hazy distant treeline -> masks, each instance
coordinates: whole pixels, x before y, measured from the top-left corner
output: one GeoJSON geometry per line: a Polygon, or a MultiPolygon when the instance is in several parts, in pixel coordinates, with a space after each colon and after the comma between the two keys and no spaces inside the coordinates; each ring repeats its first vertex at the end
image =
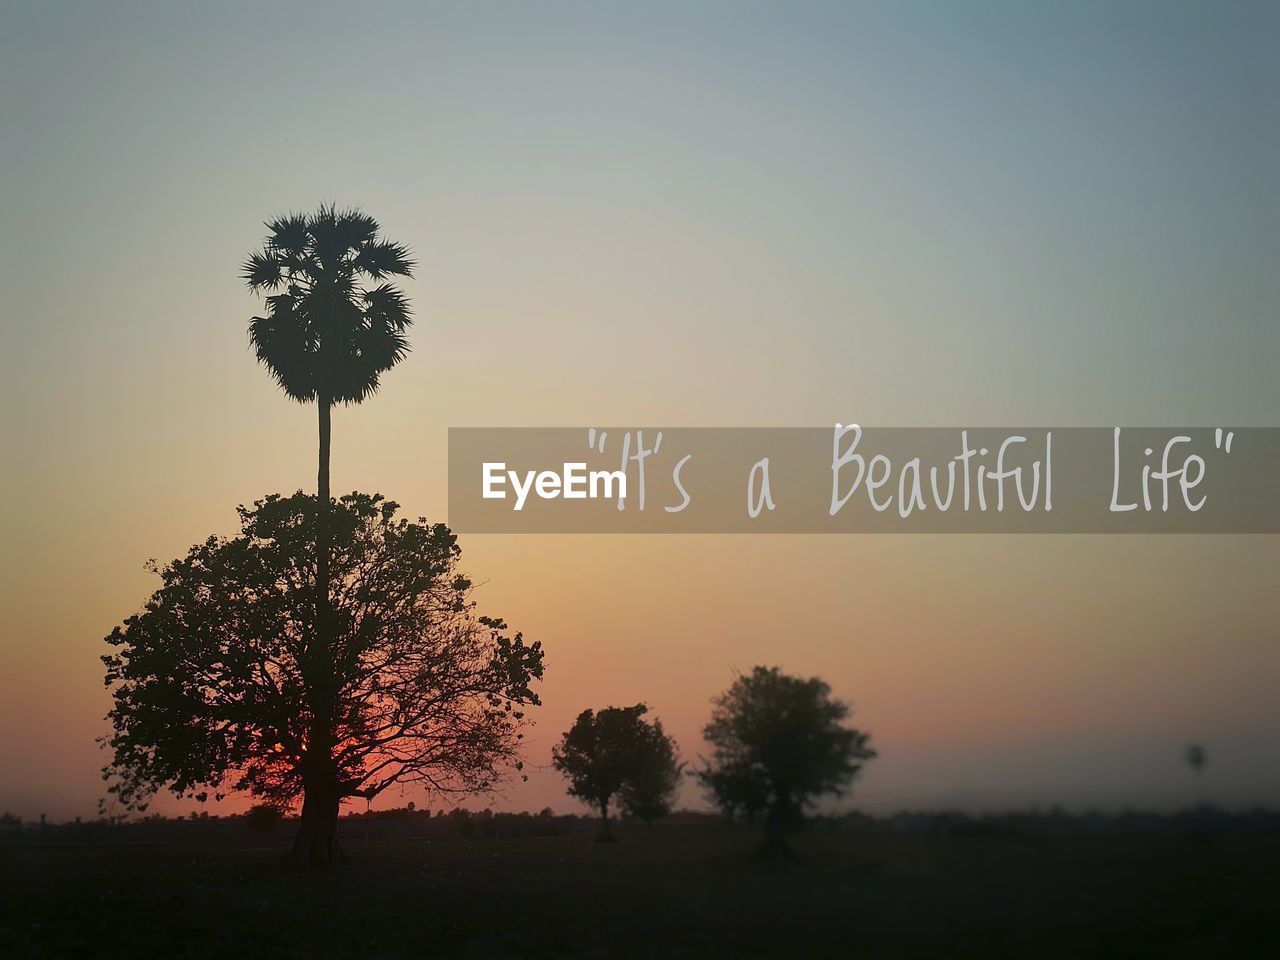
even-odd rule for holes
{"type": "MultiPolygon", "coordinates": [[[[1189,830],[1223,832],[1280,831],[1280,811],[1265,809],[1230,811],[1204,807],[1173,813],[1135,811],[1109,812],[1071,812],[1055,809],[976,814],[956,811],[911,811],[882,816],[853,813],[813,817],[806,829],[812,832],[897,832],[983,838],[1013,837],[1075,832],[1156,832],[1189,830]]],[[[181,817],[152,816],[131,821],[81,820],[60,823],[24,821],[11,814],[0,815],[0,841],[163,843],[231,840],[240,843],[288,841],[297,829],[296,817],[264,817],[258,812],[221,816],[200,812],[181,817]]],[[[414,810],[407,807],[345,814],[339,821],[340,834],[353,839],[418,840],[469,839],[511,839],[595,833],[598,821],[591,815],[559,814],[548,808],[536,813],[463,809],[414,810]]],[[[718,814],[682,810],[651,829],[664,830],[734,829],[734,825],[718,814]]],[[[632,825],[641,843],[646,826],[638,822],[632,825]]]]}

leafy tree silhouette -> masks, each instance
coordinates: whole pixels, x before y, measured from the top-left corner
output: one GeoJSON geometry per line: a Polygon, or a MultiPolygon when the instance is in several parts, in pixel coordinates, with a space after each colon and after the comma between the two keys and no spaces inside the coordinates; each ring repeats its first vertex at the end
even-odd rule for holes
{"type": "Polygon", "coordinates": [[[655,719],[640,732],[641,740],[632,769],[622,784],[619,796],[622,808],[627,815],[638,818],[650,826],[653,821],[670,815],[684,765],[679,759],[677,747],[674,740],[665,734],[660,720],[655,719]]]}
{"type": "Polygon", "coordinates": [[[782,674],[778,668],[755,667],[750,674],[739,676],[726,692],[713,700],[713,714],[703,733],[713,748],[712,759],[696,775],[723,812],[754,822],[763,816],[765,835],[764,851],[769,854],[787,853],[785,834],[799,825],[812,802],[823,795],[838,794],[848,787],[865,762],[876,757],[866,733],[841,725],[851,710],[845,703],[831,698],[829,686],[819,678],[804,679],[782,674]]]}
{"type": "Polygon", "coordinates": [[[662,792],[662,756],[675,763],[675,748],[656,720],[651,724],[642,719],[649,709],[643,703],[628,707],[607,707],[598,711],[584,710],[553,750],[553,765],[569,782],[568,793],[598,808],[601,818],[600,842],[616,840],[610,822],[610,804],[615,796],[624,796],[628,784],[638,783],[639,791],[632,797],[651,818],[668,802],[671,791],[662,792]],[[648,785],[639,783],[647,778],[648,785]]]}
{"type": "Polygon", "coordinates": [[[251,291],[265,295],[266,316],[253,316],[248,333],[257,356],[291,400],[317,403],[319,444],[317,490],[320,506],[315,550],[316,638],[309,644],[304,672],[314,710],[314,727],[308,738],[316,785],[306,796],[294,853],[307,862],[326,862],[332,854],[337,813],[328,796],[336,792],[338,768],[322,769],[336,746],[325,741],[336,720],[339,692],[330,686],[335,628],[329,594],[331,587],[329,545],[331,408],[334,403],[357,404],[377,390],[381,374],[399,362],[409,350],[405,332],[411,322],[408,300],[387,278],[412,275],[413,263],[405,247],[380,237],[378,221],[358,210],[341,210],[330,204],[309,215],[290,213],[267,222],[268,233],[261,250],[252,252],[242,265],[242,276],[251,291]],[[327,790],[318,785],[326,776],[332,783],[327,790]]]}
{"type": "Polygon", "coordinates": [[[282,812],[276,805],[268,803],[260,803],[252,806],[244,815],[244,821],[252,830],[263,833],[273,833],[282,818],[282,812]]]}
{"type": "Polygon", "coordinates": [[[458,568],[460,551],[448,527],[396,518],[397,506],[378,495],[352,494],[330,504],[333,632],[322,660],[312,656],[317,627],[313,582],[318,506],[316,498],[299,493],[286,498],[273,496],[239,509],[242,533],[231,539],[211,537],[159,571],[163,583],[138,614],[129,618],[106,639],[117,650],[103,659],[113,698],[108,789],[130,809],[141,810],[160,788],[202,800],[211,791],[243,790],[279,808],[304,797],[304,807],[325,814],[326,832],[308,849],[311,861],[335,859],[337,810],[344,797],[374,798],[395,783],[420,783],[438,792],[481,792],[520,764],[526,706],[540,703],[531,687],[543,674],[541,645],[510,634],[505,622],[476,614],[469,580],[458,568]],[[323,678],[314,673],[320,663],[327,665],[323,678]]]}

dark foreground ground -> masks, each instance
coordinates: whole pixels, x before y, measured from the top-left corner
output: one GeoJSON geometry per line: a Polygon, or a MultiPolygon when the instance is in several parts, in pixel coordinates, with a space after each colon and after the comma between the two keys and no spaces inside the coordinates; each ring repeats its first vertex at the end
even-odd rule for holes
{"type": "Polygon", "coordinates": [[[797,861],[771,867],[752,857],[753,834],[707,824],[624,830],[621,844],[594,844],[588,831],[549,837],[349,840],[350,863],[323,872],[302,872],[280,865],[280,847],[245,834],[242,843],[53,843],[30,840],[0,844],[0,957],[622,957],[1059,958],[1280,958],[1280,833],[1273,830],[1204,835],[1183,830],[1025,835],[960,835],[942,832],[810,832],[796,839],[797,861]]]}

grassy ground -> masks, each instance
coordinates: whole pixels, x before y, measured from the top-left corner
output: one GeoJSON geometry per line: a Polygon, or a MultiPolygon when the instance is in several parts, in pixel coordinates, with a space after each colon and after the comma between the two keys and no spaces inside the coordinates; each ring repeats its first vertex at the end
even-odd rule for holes
{"type": "Polygon", "coordinates": [[[0,845],[0,957],[82,956],[267,957],[702,957],[1087,958],[1280,957],[1280,836],[1239,834],[1198,837],[1179,832],[970,837],[927,833],[808,833],[796,839],[797,860],[772,867],[752,858],[753,835],[726,827],[625,829],[621,844],[593,844],[589,833],[524,839],[370,840],[347,843],[351,862],[324,872],[304,872],[282,866],[276,846],[92,845],[29,842],[0,845]]]}

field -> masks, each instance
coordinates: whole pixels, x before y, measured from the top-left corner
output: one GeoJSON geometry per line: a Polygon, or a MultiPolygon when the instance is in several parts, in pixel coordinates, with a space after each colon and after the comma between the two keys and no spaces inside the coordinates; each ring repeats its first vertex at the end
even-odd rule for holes
{"type": "Polygon", "coordinates": [[[555,836],[347,839],[348,864],[310,873],[282,865],[280,842],[242,831],[233,842],[44,842],[28,839],[0,843],[0,956],[273,957],[773,957],[1174,958],[1280,957],[1280,834],[1273,827],[1209,832],[1178,829],[1022,830],[811,830],[795,839],[795,860],[769,864],[752,855],[756,837],[745,829],[700,823],[625,827],[617,844],[596,844],[586,826],[555,836]]]}

